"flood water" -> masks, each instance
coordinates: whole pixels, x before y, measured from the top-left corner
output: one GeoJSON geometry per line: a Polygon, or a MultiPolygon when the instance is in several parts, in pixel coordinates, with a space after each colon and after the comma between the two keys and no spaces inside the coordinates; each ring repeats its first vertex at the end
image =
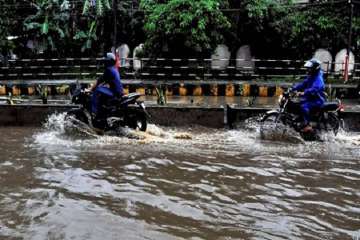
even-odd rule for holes
{"type": "Polygon", "coordinates": [[[0,128],[0,239],[160,239],[360,239],[360,137],[353,133],[342,133],[336,138],[329,137],[325,142],[292,143],[287,141],[261,140],[256,129],[218,130],[199,127],[187,128],[173,128],[151,125],[143,140],[106,136],[85,138],[64,133],[62,118],[59,114],[51,118],[50,123],[42,128],[0,128]]]}

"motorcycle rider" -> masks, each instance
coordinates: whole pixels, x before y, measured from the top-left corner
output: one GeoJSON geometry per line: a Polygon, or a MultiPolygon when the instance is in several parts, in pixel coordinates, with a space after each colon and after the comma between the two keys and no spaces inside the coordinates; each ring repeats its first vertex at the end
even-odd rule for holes
{"type": "Polygon", "coordinates": [[[305,63],[304,67],[307,69],[307,75],[304,81],[295,85],[290,91],[298,91],[297,95],[301,97],[301,106],[302,114],[304,121],[304,126],[302,130],[304,132],[309,132],[313,130],[310,124],[310,113],[312,109],[316,108],[320,108],[326,101],[326,97],[324,93],[325,87],[323,76],[323,72],[321,69],[321,64],[319,60],[313,58],[305,63]]]}
{"type": "Polygon", "coordinates": [[[105,69],[103,74],[89,90],[93,92],[91,100],[91,107],[93,118],[95,125],[103,119],[104,111],[101,107],[104,102],[112,99],[119,98],[123,95],[123,87],[120,79],[120,75],[118,70],[115,65],[116,63],[116,58],[114,54],[110,52],[108,52],[105,57],[104,61],[105,69]]]}

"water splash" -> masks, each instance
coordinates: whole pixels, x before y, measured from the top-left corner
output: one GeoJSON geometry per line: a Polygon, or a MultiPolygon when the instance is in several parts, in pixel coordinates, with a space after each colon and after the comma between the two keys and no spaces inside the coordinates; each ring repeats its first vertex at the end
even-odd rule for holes
{"type": "Polygon", "coordinates": [[[54,114],[50,115],[44,125],[44,127],[45,129],[55,131],[61,133],[65,133],[66,123],[65,116],[66,118],[66,113],[61,113],[59,114],[54,114]]]}
{"type": "Polygon", "coordinates": [[[66,113],[59,114],[53,114],[49,116],[41,131],[36,133],[33,137],[35,143],[39,145],[69,146],[78,147],[86,145],[88,146],[95,145],[102,145],[129,144],[169,143],[180,140],[192,140],[192,134],[188,132],[180,131],[176,129],[171,129],[158,126],[154,124],[148,124],[147,131],[145,132],[135,130],[125,127],[116,132],[107,132],[103,135],[99,135],[91,128],[87,125],[74,119],[70,119],[66,117],[66,113]]]}
{"type": "Polygon", "coordinates": [[[169,152],[191,152],[196,155],[203,156],[213,155],[213,153],[236,156],[241,149],[247,149],[248,152],[261,152],[268,155],[276,154],[280,156],[289,155],[300,157],[305,157],[312,154],[317,154],[326,155],[326,158],[334,158],[341,155],[343,151],[347,151],[345,155],[351,157],[360,155],[356,149],[360,144],[360,137],[353,133],[349,133],[342,131],[336,136],[332,134],[323,134],[322,137],[323,142],[305,142],[297,132],[285,126],[277,126],[276,129],[267,127],[266,131],[261,132],[259,122],[252,119],[245,122],[236,129],[231,130],[219,129],[213,129],[201,127],[185,128],[172,128],[159,126],[152,124],[148,124],[148,128],[146,132],[137,131],[126,128],[123,130],[128,132],[122,136],[105,135],[100,136],[92,132],[86,128],[81,128],[81,134],[75,134],[80,131],[75,127],[75,131],[70,131],[71,127],[65,117],[65,114],[56,114],[50,116],[48,120],[44,126],[44,130],[37,133],[33,136],[34,142],[42,148],[48,148],[52,145],[54,149],[74,148],[79,149],[83,148],[107,146],[112,148],[122,145],[128,145],[131,150],[135,144],[139,148],[139,144],[147,146],[147,151],[162,151],[165,149],[169,152]],[[129,137],[130,134],[136,137],[129,137]]]}
{"type": "Polygon", "coordinates": [[[259,131],[261,139],[265,140],[274,141],[279,141],[298,144],[301,143],[305,143],[305,142],[298,132],[291,128],[282,124],[278,124],[275,126],[263,126],[259,127],[259,131]]]}

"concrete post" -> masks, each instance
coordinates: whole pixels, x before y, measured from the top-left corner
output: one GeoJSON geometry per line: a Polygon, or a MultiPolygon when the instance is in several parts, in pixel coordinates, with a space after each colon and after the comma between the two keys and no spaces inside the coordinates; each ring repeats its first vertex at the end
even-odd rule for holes
{"type": "Polygon", "coordinates": [[[250,84],[243,84],[243,88],[242,95],[245,96],[250,96],[251,86],[250,84]]]}
{"type": "Polygon", "coordinates": [[[19,96],[21,93],[21,91],[19,87],[15,86],[13,86],[12,89],[12,95],[15,96],[19,96]]]}
{"type": "Polygon", "coordinates": [[[259,86],[259,96],[262,97],[267,97],[268,95],[268,87],[266,86],[259,86]]]}
{"type": "Polygon", "coordinates": [[[123,92],[125,95],[129,94],[129,87],[128,86],[124,86],[123,91],[123,92]]]}
{"type": "Polygon", "coordinates": [[[226,86],[225,92],[225,96],[230,97],[231,97],[235,96],[235,88],[234,84],[228,83],[226,86]]]}
{"type": "Polygon", "coordinates": [[[180,84],[179,91],[179,95],[182,96],[186,96],[187,94],[187,90],[184,85],[185,84],[180,84]]]}
{"type": "Polygon", "coordinates": [[[136,92],[140,94],[145,95],[145,88],[144,87],[140,87],[136,89],[136,92]]]}
{"type": "Polygon", "coordinates": [[[6,95],[6,87],[2,85],[0,85],[0,95],[6,95]]]}
{"type": "Polygon", "coordinates": [[[173,90],[172,86],[167,86],[166,89],[166,96],[172,96],[173,94],[173,90]]]}
{"type": "Polygon", "coordinates": [[[200,86],[195,86],[195,88],[193,90],[193,96],[202,96],[203,94],[202,87],[200,86]]]}
{"type": "Polygon", "coordinates": [[[276,86],[275,95],[275,96],[279,96],[283,94],[283,90],[280,86],[276,86]]]}
{"type": "Polygon", "coordinates": [[[28,89],[28,95],[30,95],[30,96],[35,94],[35,87],[31,86],[30,86],[26,89],[28,89]]]}
{"type": "Polygon", "coordinates": [[[216,84],[212,84],[214,85],[210,85],[210,92],[211,96],[218,96],[218,85],[216,84]]]}

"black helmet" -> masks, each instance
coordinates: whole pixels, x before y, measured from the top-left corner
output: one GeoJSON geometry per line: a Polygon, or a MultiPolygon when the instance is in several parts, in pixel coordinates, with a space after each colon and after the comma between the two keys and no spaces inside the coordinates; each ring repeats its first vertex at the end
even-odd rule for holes
{"type": "Polygon", "coordinates": [[[115,56],[112,52],[108,52],[107,54],[106,52],[106,55],[104,59],[105,61],[105,65],[107,66],[111,66],[115,65],[116,61],[116,57],[115,56]]]}

